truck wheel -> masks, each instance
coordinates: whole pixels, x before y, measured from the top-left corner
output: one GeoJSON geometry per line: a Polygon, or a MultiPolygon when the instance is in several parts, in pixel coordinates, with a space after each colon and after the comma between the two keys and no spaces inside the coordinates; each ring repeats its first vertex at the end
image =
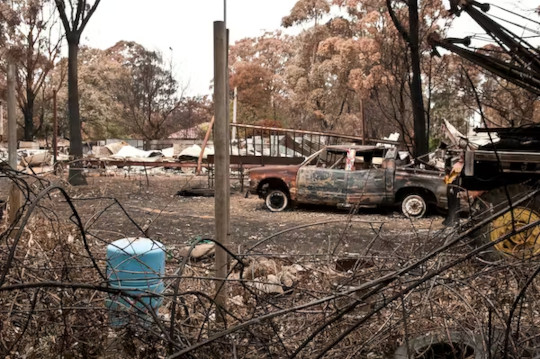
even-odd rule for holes
{"type": "MultiPolygon", "coordinates": [[[[536,196],[507,211],[471,234],[476,245],[482,245],[490,241],[496,241],[500,238],[511,233],[514,227],[517,229],[534,222],[540,220],[540,193],[536,196]],[[514,219],[514,225],[511,224],[514,219]]],[[[480,254],[480,256],[488,260],[495,260],[503,257],[513,257],[521,259],[529,258],[540,254],[540,225],[514,235],[496,244],[480,254]]],[[[483,194],[473,205],[473,211],[479,214],[475,217],[476,221],[480,221],[486,218],[508,206],[508,202],[504,187],[500,187],[483,194]]],[[[508,186],[508,191],[511,198],[516,201],[534,189],[528,186],[518,184],[508,186]]]]}
{"type": "Polygon", "coordinates": [[[402,212],[406,217],[411,218],[419,218],[423,217],[427,209],[427,205],[423,197],[417,194],[409,194],[404,197],[401,207],[402,208],[402,212]]]}
{"type": "Polygon", "coordinates": [[[289,199],[287,194],[283,191],[278,189],[275,189],[268,191],[265,200],[266,207],[273,212],[278,212],[282,211],[287,207],[289,203],[289,199]]]}
{"type": "Polygon", "coordinates": [[[488,357],[484,347],[482,337],[465,331],[450,331],[448,332],[437,332],[431,333],[429,332],[424,335],[414,338],[409,339],[406,344],[399,347],[394,354],[393,359],[426,358],[446,358],[450,357],[457,358],[463,358],[480,359],[488,357]]]}

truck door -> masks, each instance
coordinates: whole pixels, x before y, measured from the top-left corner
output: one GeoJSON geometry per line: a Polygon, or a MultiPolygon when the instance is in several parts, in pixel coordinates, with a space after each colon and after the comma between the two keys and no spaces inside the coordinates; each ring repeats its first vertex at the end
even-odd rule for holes
{"type": "Polygon", "coordinates": [[[385,182],[385,170],[382,165],[383,161],[381,154],[373,151],[356,152],[355,165],[348,174],[347,187],[347,202],[352,204],[375,205],[382,203],[384,201],[386,193],[385,182]]]}
{"type": "Polygon", "coordinates": [[[328,149],[321,152],[319,156],[311,162],[303,166],[298,170],[296,183],[297,189],[297,201],[301,203],[308,203],[334,205],[341,203],[345,203],[346,199],[347,173],[350,172],[345,170],[346,156],[346,152],[342,150],[341,151],[328,149]]]}

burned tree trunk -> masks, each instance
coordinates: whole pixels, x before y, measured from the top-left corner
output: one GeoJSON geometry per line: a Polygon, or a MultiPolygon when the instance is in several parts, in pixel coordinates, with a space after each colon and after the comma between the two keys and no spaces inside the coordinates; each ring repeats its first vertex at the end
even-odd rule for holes
{"type": "Polygon", "coordinates": [[[414,124],[414,155],[418,157],[428,152],[428,143],[426,129],[426,122],[424,108],[422,89],[420,62],[419,33],[419,27],[418,4],[417,0],[412,0],[408,1],[409,17],[409,30],[407,31],[401,23],[394,11],[391,5],[391,0],[386,0],[387,7],[392,20],[396,28],[403,38],[409,47],[411,62],[411,69],[412,77],[409,81],[409,89],[410,87],[414,124]]]}

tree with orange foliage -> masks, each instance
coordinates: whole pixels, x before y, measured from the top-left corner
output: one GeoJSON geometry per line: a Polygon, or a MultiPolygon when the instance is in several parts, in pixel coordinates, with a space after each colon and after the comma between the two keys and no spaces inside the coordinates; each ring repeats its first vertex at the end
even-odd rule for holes
{"type": "MultiPolygon", "coordinates": [[[[397,129],[407,143],[413,143],[414,135],[410,97],[410,58],[407,54],[407,49],[393,25],[384,0],[334,0],[326,2],[326,6],[320,2],[303,2],[302,11],[294,14],[295,21],[291,22],[289,17],[284,18],[282,25],[316,23],[296,36],[295,54],[287,66],[287,78],[294,117],[300,127],[362,134],[362,118],[366,119],[366,137],[382,137],[397,129]],[[323,24],[318,23],[323,14],[328,20],[323,24]],[[308,4],[314,9],[305,9],[308,4]]],[[[424,38],[429,31],[437,31],[443,3],[437,0],[422,2],[420,32],[424,38]]],[[[430,49],[423,45],[421,61],[428,62],[429,58],[425,55],[430,49]]]]}
{"type": "Polygon", "coordinates": [[[287,102],[284,97],[285,91],[284,75],[285,65],[289,59],[291,50],[289,37],[283,35],[279,32],[274,33],[266,33],[256,38],[246,38],[235,43],[230,49],[229,62],[231,71],[230,80],[230,89],[238,89],[238,123],[253,123],[260,120],[270,120],[282,123],[286,121],[287,102]]]}

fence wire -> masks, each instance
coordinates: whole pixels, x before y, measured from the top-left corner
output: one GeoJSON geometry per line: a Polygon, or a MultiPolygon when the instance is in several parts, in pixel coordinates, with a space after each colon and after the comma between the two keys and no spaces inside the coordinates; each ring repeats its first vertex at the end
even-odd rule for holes
{"type": "MultiPolygon", "coordinates": [[[[0,237],[0,356],[14,358],[69,357],[74,358],[265,358],[527,358],[540,356],[540,304],[538,300],[540,262],[536,256],[518,258],[485,256],[497,241],[478,243],[486,224],[501,214],[494,210],[478,212],[459,230],[418,229],[412,220],[408,229],[396,228],[391,220],[378,223],[363,221],[352,213],[320,247],[294,246],[319,227],[337,224],[325,221],[278,230],[248,248],[227,248],[231,262],[227,283],[227,308],[217,308],[214,299],[215,285],[213,256],[194,258],[193,253],[204,245],[211,246],[214,241],[200,239],[184,249],[166,249],[166,271],[159,277],[165,288],[162,294],[142,290],[136,293],[111,285],[106,269],[105,248],[119,238],[148,236],[148,230],[114,198],[103,196],[86,198],[71,196],[54,176],[44,178],[3,168],[0,179],[17,187],[23,193],[24,203],[13,224],[3,218],[0,237]],[[111,326],[111,311],[106,301],[120,297],[134,305],[121,313],[127,316],[125,324],[116,328],[111,326]],[[346,249],[348,244],[360,241],[363,251],[352,256],[346,249]],[[162,303],[158,310],[149,305],[147,299],[157,297],[162,303]],[[353,225],[363,236],[351,235],[353,225]]],[[[538,236],[539,220],[517,228],[499,238],[501,242],[522,234],[538,236]]],[[[539,196],[536,191],[514,202],[515,207],[525,207],[539,196]]]]}

